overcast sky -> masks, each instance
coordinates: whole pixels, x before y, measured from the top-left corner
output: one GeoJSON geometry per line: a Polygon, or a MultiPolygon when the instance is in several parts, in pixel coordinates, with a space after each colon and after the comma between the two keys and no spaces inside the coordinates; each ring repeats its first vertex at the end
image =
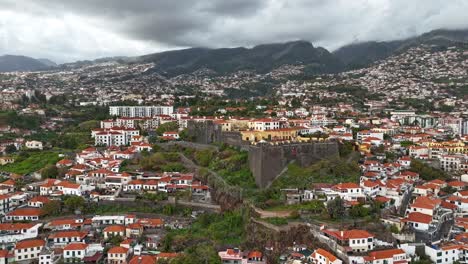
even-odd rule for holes
{"type": "Polygon", "coordinates": [[[435,29],[442,28],[454,29],[468,28],[468,21],[466,13],[468,9],[468,0],[0,0],[0,54],[19,54],[39,58],[44,57],[59,62],[64,62],[110,56],[123,55],[130,56],[186,47],[222,47],[251,46],[262,43],[281,42],[300,39],[310,41],[316,46],[322,46],[330,50],[349,43],[370,40],[388,40],[406,38],[435,29]]]}

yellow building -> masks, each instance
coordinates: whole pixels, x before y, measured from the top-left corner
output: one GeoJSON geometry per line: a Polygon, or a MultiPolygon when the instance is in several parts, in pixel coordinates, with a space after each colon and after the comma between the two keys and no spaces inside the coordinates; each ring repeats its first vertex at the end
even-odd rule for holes
{"type": "Polygon", "coordinates": [[[261,131],[240,131],[242,136],[242,140],[247,141],[254,142],[258,142],[262,140],[269,141],[301,141],[310,140],[307,138],[303,138],[299,136],[300,128],[283,128],[281,129],[261,131]]]}

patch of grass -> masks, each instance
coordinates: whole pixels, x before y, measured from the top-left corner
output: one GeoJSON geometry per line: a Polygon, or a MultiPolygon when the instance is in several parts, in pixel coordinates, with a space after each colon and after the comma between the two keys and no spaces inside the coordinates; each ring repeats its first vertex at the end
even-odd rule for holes
{"type": "Polygon", "coordinates": [[[57,152],[45,151],[36,152],[32,151],[30,152],[26,152],[16,157],[16,162],[11,164],[3,165],[5,166],[0,166],[0,170],[18,174],[26,174],[34,172],[39,170],[50,164],[54,164],[61,159],[57,152]]]}

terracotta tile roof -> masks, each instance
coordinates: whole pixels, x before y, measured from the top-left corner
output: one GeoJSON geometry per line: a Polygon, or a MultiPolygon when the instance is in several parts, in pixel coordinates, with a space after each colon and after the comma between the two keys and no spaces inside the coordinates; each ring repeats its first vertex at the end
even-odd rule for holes
{"type": "Polygon", "coordinates": [[[406,218],[401,221],[408,222],[412,222],[423,223],[428,224],[432,222],[432,216],[418,212],[412,212],[408,214],[407,218],[406,218]]]}
{"type": "Polygon", "coordinates": [[[333,186],[334,189],[357,189],[361,187],[358,184],[354,183],[349,182],[351,183],[341,183],[333,186]]]}
{"type": "Polygon", "coordinates": [[[44,196],[38,196],[34,197],[28,201],[31,202],[35,203],[37,202],[46,203],[50,202],[50,199],[44,196]]]}
{"type": "Polygon", "coordinates": [[[157,262],[156,257],[148,255],[144,255],[140,256],[134,256],[129,262],[129,264],[154,264],[157,262]]]}
{"type": "Polygon", "coordinates": [[[9,253],[9,251],[7,250],[0,250],[0,258],[7,258],[7,257],[9,253]]]}
{"type": "Polygon", "coordinates": [[[263,256],[262,252],[258,251],[250,251],[247,256],[249,258],[260,258],[260,260],[263,256]]]}
{"type": "Polygon", "coordinates": [[[0,183],[0,185],[6,185],[13,186],[15,185],[15,181],[11,179],[9,179],[5,181],[0,183]]]}
{"type": "Polygon", "coordinates": [[[340,240],[356,239],[374,237],[374,235],[373,235],[368,232],[364,230],[353,229],[353,230],[338,231],[337,229],[336,231],[330,230],[323,230],[323,232],[335,237],[336,238],[340,240]]]}
{"type": "Polygon", "coordinates": [[[109,226],[105,228],[104,228],[103,232],[125,232],[125,226],[119,225],[113,225],[109,226]]]}
{"type": "Polygon", "coordinates": [[[77,223],[75,219],[56,219],[58,220],[53,220],[49,222],[49,226],[60,226],[64,225],[79,226],[83,224],[84,223],[77,223]]]}
{"type": "Polygon", "coordinates": [[[38,208],[19,208],[12,211],[7,214],[9,216],[39,216],[42,214],[42,210],[38,208]]]}
{"type": "Polygon", "coordinates": [[[85,250],[88,246],[87,244],[83,243],[71,243],[67,245],[63,248],[65,252],[66,251],[71,250],[71,251],[78,250],[85,250]]]}
{"type": "Polygon", "coordinates": [[[450,181],[452,182],[448,182],[448,185],[452,187],[462,187],[466,186],[466,183],[461,181],[450,181]]]}
{"type": "Polygon", "coordinates": [[[333,262],[338,259],[337,258],[336,256],[335,256],[331,253],[321,248],[318,249],[314,252],[323,256],[329,260],[329,261],[333,262]]]}
{"type": "Polygon", "coordinates": [[[113,247],[108,250],[108,254],[126,254],[128,253],[128,249],[123,247],[117,246],[118,247],[113,247]]]}
{"type": "Polygon", "coordinates": [[[79,231],[59,231],[61,232],[57,232],[50,235],[49,238],[65,238],[78,237],[82,239],[87,236],[88,233],[87,232],[79,231]]]}
{"type": "Polygon", "coordinates": [[[31,223],[0,223],[0,231],[13,231],[25,229],[29,229],[35,226],[35,224],[31,223]]]}
{"type": "Polygon", "coordinates": [[[394,255],[398,255],[405,254],[405,252],[401,249],[390,249],[386,250],[383,250],[371,252],[369,253],[368,257],[365,257],[365,260],[368,261],[378,260],[387,259],[393,258],[394,255]]]}
{"type": "Polygon", "coordinates": [[[424,196],[421,196],[417,197],[411,206],[412,207],[428,209],[434,210],[436,206],[440,205],[441,201],[440,199],[432,199],[428,197],[424,196]]]}
{"type": "Polygon", "coordinates": [[[59,186],[60,186],[64,188],[75,189],[79,189],[81,185],[76,183],[72,183],[67,181],[63,181],[56,185],[59,186]]]}
{"type": "Polygon", "coordinates": [[[45,241],[41,239],[33,239],[29,240],[24,240],[17,242],[15,246],[15,250],[20,249],[30,248],[37,247],[42,247],[45,245],[45,241]]]}

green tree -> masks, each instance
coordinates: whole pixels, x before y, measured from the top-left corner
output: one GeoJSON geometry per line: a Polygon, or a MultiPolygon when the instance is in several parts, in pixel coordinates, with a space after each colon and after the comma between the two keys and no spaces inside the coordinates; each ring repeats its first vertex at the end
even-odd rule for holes
{"type": "Polygon", "coordinates": [[[53,200],[47,203],[42,207],[42,211],[44,215],[51,216],[56,216],[60,215],[61,211],[61,202],[59,201],[53,200]]]}
{"type": "Polygon", "coordinates": [[[16,147],[12,144],[8,145],[7,145],[5,149],[5,153],[7,154],[11,154],[17,151],[16,147]]]}
{"type": "Polygon", "coordinates": [[[340,197],[336,197],[336,198],[327,202],[327,210],[330,217],[330,218],[335,219],[339,218],[344,216],[345,211],[344,202],[340,197]]]}
{"type": "Polygon", "coordinates": [[[173,131],[177,131],[178,129],[178,124],[175,122],[168,122],[163,124],[162,124],[156,129],[156,133],[161,136],[164,132],[173,131]]]}
{"type": "Polygon", "coordinates": [[[116,246],[120,245],[120,244],[123,240],[123,238],[121,236],[117,235],[115,236],[113,236],[109,237],[108,242],[114,246],[116,246]]]}
{"type": "Polygon", "coordinates": [[[213,158],[213,153],[211,150],[207,149],[203,150],[200,150],[195,152],[195,160],[200,166],[207,167],[210,163],[213,158]]]}
{"type": "Polygon", "coordinates": [[[57,177],[59,173],[59,171],[58,169],[55,165],[49,164],[40,171],[42,179],[54,178],[58,178],[57,177]]]}
{"type": "Polygon", "coordinates": [[[64,204],[66,208],[70,211],[81,210],[83,210],[85,205],[85,201],[83,197],[77,196],[69,196],[64,199],[64,204]]]}
{"type": "Polygon", "coordinates": [[[221,264],[221,260],[218,255],[213,245],[208,244],[204,243],[202,244],[195,245],[186,249],[185,252],[170,262],[172,264],[194,264],[198,263],[202,264],[204,263],[217,264],[221,264]]]}

